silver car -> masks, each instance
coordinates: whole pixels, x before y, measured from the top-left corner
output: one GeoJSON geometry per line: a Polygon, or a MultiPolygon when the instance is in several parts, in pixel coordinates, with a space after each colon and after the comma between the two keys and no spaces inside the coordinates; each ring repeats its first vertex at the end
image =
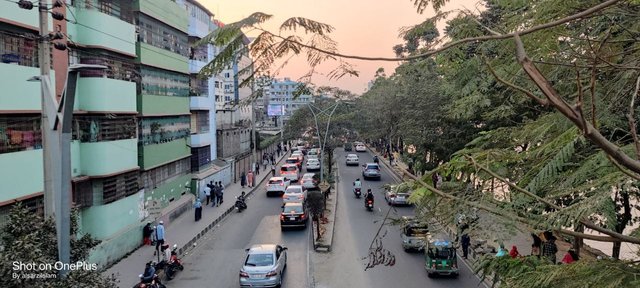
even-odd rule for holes
{"type": "Polygon", "coordinates": [[[287,247],[275,244],[258,244],[246,249],[247,255],[239,274],[239,283],[241,287],[280,287],[282,283],[282,274],[286,266],[287,256],[287,247]]]}
{"type": "Polygon", "coordinates": [[[348,154],[346,157],[346,163],[345,163],[347,166],[352,165],[358,166],[359,164],[359,159],[358,155],[354,154],[348,154]]]}
{"type": "Polygon", "coordinates": [[[385,194],[385,199],[389,205],[393,206],[400,205],[409,205],[408,199],[410,195],[409,193],[398,193],[391,191],[387,191],[385,194]]]}
{"type": "Polygon", "coordinates": [[[364,179],[372,178],[379,179],[381,178],[380,168],[378,164],[374,163],[367,163],[362,165],[362,175],[364,179]]]}

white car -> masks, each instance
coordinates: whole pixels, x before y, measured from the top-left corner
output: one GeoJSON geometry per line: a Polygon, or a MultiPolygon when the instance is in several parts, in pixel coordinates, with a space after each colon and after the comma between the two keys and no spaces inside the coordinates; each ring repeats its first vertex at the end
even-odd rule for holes
{"type": "Polygon", "coordinates": [[[307,157],[307,159],[319,159],[319,155],[317,154],[308,154],[307,157]]]}
{"type": "Polygon", "coordinates": [[[304,202],[307,194],[305,189],[300,185],[290,185],[286,190],[282,197],[283,199],[283,203],[298,202],[304,202]]]}
{"type": "Polygon", "coordinates": [[[292,153],[291,156],[292,157],[298,158],[301,162],[302,161],[304,160],[304,156],[302,152],[298,151],[296,151],[292,153]]]}
{"type": "Polygon", "coordinates": [[[306,167],[307,171],[317,170],[321,169],[321,164],[319,160],[317,159],[308,159],[306,163],[306,167]]]}
{"type": "Polygon", "coordinates": [[[359,144],[355,146],[355,151],[358,152],[366,152],[366,146],[363,144],[359,144]]]}
{"type": "Polygon", "coordinates": [[[348,154],[346,157],[346,164],[347,166],[354,165],[358,166],[359,164],[359,159],[358,155],[354,154],[348,154]]]}
{"type": "Polygon", "coordinates": [[[408,199],[410,195],[410,193],[396,193],[392,191],[387,191],[385,194],[385,199],[390,206],[405,205],[409,205],[408,199]]]}
{"type": "Polygon", "coordinates": [[[277,194],[281,195],[282,193],[283,195],[286,190],[286,188],[290,185],[290,181],[286,179],[283,177],[271,177],[266,185],[266,192],[267,196],[270,196],[277,193],[277,194]]]}
{"type": "Polygon", "coordinates": [[[314,174],[316,173],[305,173],[300,181],[300,183],[304,189],[314,189],[318,187],[319,178],[314,174]]]}
{"type": "Polygon", "coordinates": [[[300,172],[297,165],[295,164],[283,164],[280,169],[280,176],[290,181],[297,182],[300,177],[300,172]]]}

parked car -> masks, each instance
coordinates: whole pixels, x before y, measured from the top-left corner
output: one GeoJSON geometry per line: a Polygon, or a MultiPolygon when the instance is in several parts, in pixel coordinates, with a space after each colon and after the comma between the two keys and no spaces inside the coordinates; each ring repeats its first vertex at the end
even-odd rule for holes
{"type": "Polygon", "coordinates": [[[302,170],[302,161],[296,157],[290,157],[285,160],[285,164],[293,164],[297,165],[299,170],[302,170]]]}
{"type": "Polygon", "coordinates": [[[281,176],[292,182],[297,182],[300,177],[300,170],[299,170],[297,165],[295,164],[283,164],[280,169],[280,176],[281,176]]]}
{"type": "Polygon", "coordinates": [[[286,190],[286,188],[290,185],[290,181],[283,177],[271,177],[266,185],[266,192],[267,196],[270,196],[274,194],[279,194],[279,195],[283,194],[286,190]]]}
{"type": "Polygon", "coordinates": [[[317,159],[308,159],[306,163],[306,167],[307,171],[311,171],[320,170],[321,168],[321,164],[319,160],[317,159]]]}
{"type": "Polygon", "coordinates": [[[346,165],[348,166],[353,165],[358,166],[359,164],[359,159],[358,155],[354,154],[348,154],[346,157],[346,165]]]}
{"type": "Polygon", "coordinates": [[[409,205],[408,200],[410,193],[398,193],[393,191],[393,189],[391,189],[386,191],[385,195],[385,199],[390,206],[407,205],[409,205]]]}
{"type": "Polygon", "coordinates": [[[305,173],[300,181],[301,186],[305,189],[314,189],[318,187],[319,179],[319,177],[314,173],[305,173]]]}
{"type": "Polygon", "coordinates": [[[301,227],[306,228],[308,220],[308,215],[306,206],[302,203],[298,202],[292,202],[284,204],[282,214],[281,212],[280,219],[281,229],[283,230],[289,227],[301,227]]]}
{"type": "Polygon", "coordinates": [[[282,275],[287,263],[287,247],[275,244],[258,244],[246,249],[247,255],[239,273],[239,283],[241,287],[280,287],[282,283],[282,275]]]}
{"type": "Polygon", "coordinates": [[[374,163],[367,163],[362,165],[362,175],[364,179],[373,178],[380,179],[381,177],[380,168],[378,164],[374,163]]]}
{"type": "Polygon", "coordinates": [[[355,147],[355,151],[358,152],[366,152],[366,146],[363,144],[357,144],[355,147]]]}
{"type": "Polygon", "coordinates": [[[283,197],[283,203],[296,202],[304,202],[306,199],[307,194],[305,189],[300,185],[290,185],[285,191],[285,192],[282,197],[283,197]]]}
{"type": "Polygon", "coordinates": [[[407,252],[413,250],[418,250],[416,251],[424,250],[429,234],[428,224],[424,222],[418,220],[411,216],[402,216],[402,225],[403,225],[401,234],[402,244],[403,249],[407,252]]]}

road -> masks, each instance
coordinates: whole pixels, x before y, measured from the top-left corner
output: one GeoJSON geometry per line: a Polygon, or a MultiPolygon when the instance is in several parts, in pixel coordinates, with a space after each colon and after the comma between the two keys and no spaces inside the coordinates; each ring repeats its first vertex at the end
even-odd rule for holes
{"type": "MultiPolygon", "coordinates": [[[[281,231],[279,217],[281,211],[282,199],[278,197],[266,197],[266,190],[263,183],[262,187],[255,191],[247,203],[249,208],[241,213],[234,213],[228,216],[213,232],[209,232],[206,239],[200,241],[197,246],[190,254],[183,258],[185,262],[185,270],[178,273],[175,279],[167,283],[167,287],[239,287],[238,280],[238,274],[246,254],[245,249],[254,244],[267,243],[280,243],[288,248],[288,264],[284,274],[283,287],[290,288],[298,288],[309,287],[308,280],[308,256],[311,237],[310,231],[311,224],[305,229],[281,231]]],[[[203,209],[216,209],[208,206],[203,209]]]]}
{"type": "MultiPolygon", "coordinates": [[[[393,178],[383,165],[381,181],[372,181],[362,179],[360,167],[344,165],[346,153],[339,148],[335,153],[339,168],[339,188],[337,216],[332,252],[327,254],[315,254],[314,259],[314,280],[317,288],[342,287],[362,288],[367,287],[402,287],[406,288],[417,287],[478,287],[479,281],[472,271],[459,260],[461,268],[460,275],[457,279],[444,277],[428,278],[424,266],[423,253],[408,253],[403,250],[401,245],[400,230],[398,226],[385,225],[382,230],[388,232],[383,239],[383,246],[395,255],[396,261],[394,266],[380,266],[364,271],[367,261],[366,257],[370,245],[389,207],[384,200],[381,185],[388,183],[393,183],[393,178]],[[375,208],[373,212],[365,210],[362,199],[356,199],[352,192],[352,183],[357,177],[363,180],[363,193],[368,187],[374,191],[375,199],[375,208]]],[[[396,218],[413,214],[413,207],[397,207],[390,212],[390,217],[396,218]]],[[[367,152],[359,152],[360,164],[372,161],[373,156],[367,152]]]]}

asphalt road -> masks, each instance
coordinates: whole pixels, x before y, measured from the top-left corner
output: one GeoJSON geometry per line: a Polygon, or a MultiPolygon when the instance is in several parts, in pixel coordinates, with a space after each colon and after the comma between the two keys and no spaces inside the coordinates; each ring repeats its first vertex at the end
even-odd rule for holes
{"type": "MultiPolygon", "coordinates": [[[[239,287],[238,280],[238,275],[246,254],[245,249],[254,244],[271,243],[282,244],[288,248],[287,266],[284,274],[283,287],[298,288],[309,287],[308,280],[308,256],[311,238],[310,230],[310,221],[306,230],[290,229],[286,231],[281,231],[279,217],[281,211],[282,199],[278,197],[266,197],[266,190],[263,183],[261,188],[255,192],[248,201],[248,209],[240,213],[235,212],[228,216],[221,224],[198,243],[196,248],[188,255],[183,258],[185,265],[185,270],[178,273],[175,279],[166,283],[168,287],[239,287]]],[[[215,208],[205,207],[204,209],[217,209],[215,208]]]]}
{"type": "MultiPolygon", "coordinates": [[[[367,256],[369,247],[389,208],[388,204],[384,200],[382,185],[388,183],[393,183],[393,178],[383,165],[381,182],[362,179],[360,167],[345,165],[345,154],[350,153],[357,153],[360,157],[360,164],[367,162],[372,162],[373,156],[367,152],[344,152],[339,148],[335,155],[339,165],[339,177],[340,181],[337,217],[332,252],[328,254],[316,255],[314,259],[315,282],[317,288],[342,287],[362,288],[367,287],[402,287],[406,288],[417,287],[478,287],[479,281],[469,268],[459,260],[461,268],[458,279],[445,277],[428,278],[424,266],[424,258],[422,253],[408,253],[403,250],[401,244],[400,230],[399,226],[385,225],[381,231],[387,235],[383,238],[383,247],[395,255],[396,262],[394,266],[379,266],[363,271],[368,261],[367,256]],[[370,188],[374,191],[375,205],[373,213],[364,208],[363,198],[356,199],[352,191],[352,183],[357,178],[363,180],[363,192],[370,188]]],[[[393,207],[389,215],[394,218],[413,214],[413,207],[393,207]]]]}

